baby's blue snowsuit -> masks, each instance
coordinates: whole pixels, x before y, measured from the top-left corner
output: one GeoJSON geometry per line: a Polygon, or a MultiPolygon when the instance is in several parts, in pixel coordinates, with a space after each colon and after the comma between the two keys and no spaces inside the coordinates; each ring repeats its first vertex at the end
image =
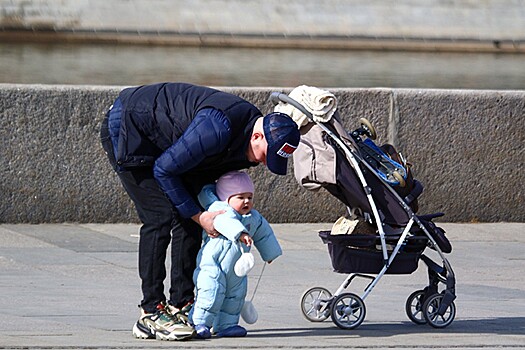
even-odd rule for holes
{"type": "MultiPolygon", "coordinates": [[[[214,227],[222,234],[215,238],[209,238],[204,231],[203,236],[203,245],[200,250],[197,259],[197,265],[193,279],[197,289],[195,303],[189,315],[191,322],[196,325],[203,324],[209,327],[213,327],[215,332],[218,332],[238,324],[241,310],[244,303],[247,291],[247,277],[238,277],[234,271],[234,266],[241,254],[238,240],[242,232],[249,234],[253,238],[254,244],[264,261],[272,261],[283,253],[281,248],[270,226],[260,213],[253,209],[246,215],[241,215],[225,202],[219,200],[215,193],[215,185],[206,185],[199,195],[199,201],[204,208],[209,211],[227,210],[214,218],[214,227]]],[[[244,250],[248,251],[249,247],[243,246],[244,250]]]]}

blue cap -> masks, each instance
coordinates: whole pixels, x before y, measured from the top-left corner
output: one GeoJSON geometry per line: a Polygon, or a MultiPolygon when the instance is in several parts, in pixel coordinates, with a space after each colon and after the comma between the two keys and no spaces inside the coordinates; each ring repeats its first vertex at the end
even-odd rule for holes
{"type": "Polygon", "coordinates": [[[287,164],[288,160],[299,145],[300,137],[300,133],[298,129],[298,125],[293,121],[291,117],[283,113],[274,112],[269,114],[264,117],[263,124],[264,135],[267,141],[268,145],[266,157],[266,164],[269,170],[274,173],[280,175],[285,175],[287,171],[287,164]]]}

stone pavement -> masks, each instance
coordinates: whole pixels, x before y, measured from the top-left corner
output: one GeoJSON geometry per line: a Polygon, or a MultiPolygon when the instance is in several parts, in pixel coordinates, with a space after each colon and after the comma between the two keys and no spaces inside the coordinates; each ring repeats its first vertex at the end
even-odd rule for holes
{"type": "MultiPolygon", "coordinates": [[[[138,316],[137,305],[140,299],[139,282],[136,270],[138,225],[118,224],[86,224],[0,225],[0,307],[3,316],[0,321],[0,349],[123,349],[168,348],[210,349],[225,348],[277,349],[402,348],[421,349],[436,348],[475,349],[500,348],[525,349],[525,286],[523,274],[525,267],[525,223],[452,224],[442,223],[454,247],[449,259],[457,276],[456,319],[447,329],[434,329],[427,325],[419,326],[409,321],[405,313],[405,301],[409,294],[425,285],[427,276],[423,264],[411,275],[384,276],[370,295],[365,299],[366,319],[357,330],[339,330],[329,319],[321,323],[312,323],[303,318],[299,306],[302,293],[311,286],[323,286],[334,292],[346,276],[333,272],[326,247],[317,236],[318,229],[329,229],[330,224],[273,224],[285,254],[266,268],[253,302],[259,311],[259,322],[248,326],[248,337],[241,339],[213,339],[204,341],[170,342],[133,339],[130,329],[138,316]]],[[[249,299],[263,265],[259,259],[250,276],[249,299]]],[[[348,290],[359,295],[364,287],[357,279],[348,290]]]]}

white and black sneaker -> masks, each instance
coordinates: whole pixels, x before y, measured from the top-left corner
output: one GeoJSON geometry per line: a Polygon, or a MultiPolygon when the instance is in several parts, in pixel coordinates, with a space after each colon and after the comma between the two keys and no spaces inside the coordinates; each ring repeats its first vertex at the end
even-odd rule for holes
{"type": "Polygon", "coordinates": [[[177,317],[172,316],[166,309],[164,303],[159,303],[157,306],[157,311],[153,313],[147,313],[141,307],[141,315],[139,319],[133,327],[133,335],[137,338],[142,339],[146,339],[175,340],[187,340],[192,338],[195,333],[193,327],[180,321],[177,317]]]}

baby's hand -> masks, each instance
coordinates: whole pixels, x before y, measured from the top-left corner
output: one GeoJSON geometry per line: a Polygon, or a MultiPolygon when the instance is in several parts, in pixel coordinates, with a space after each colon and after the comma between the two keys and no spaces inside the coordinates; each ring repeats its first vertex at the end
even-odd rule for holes
{"type": "Polygon", "coordinates": [[[239,240],[247,246],[251,246],[253,243],[253,239],[246,233],[242,233],[239,238],[239,240]]]}

